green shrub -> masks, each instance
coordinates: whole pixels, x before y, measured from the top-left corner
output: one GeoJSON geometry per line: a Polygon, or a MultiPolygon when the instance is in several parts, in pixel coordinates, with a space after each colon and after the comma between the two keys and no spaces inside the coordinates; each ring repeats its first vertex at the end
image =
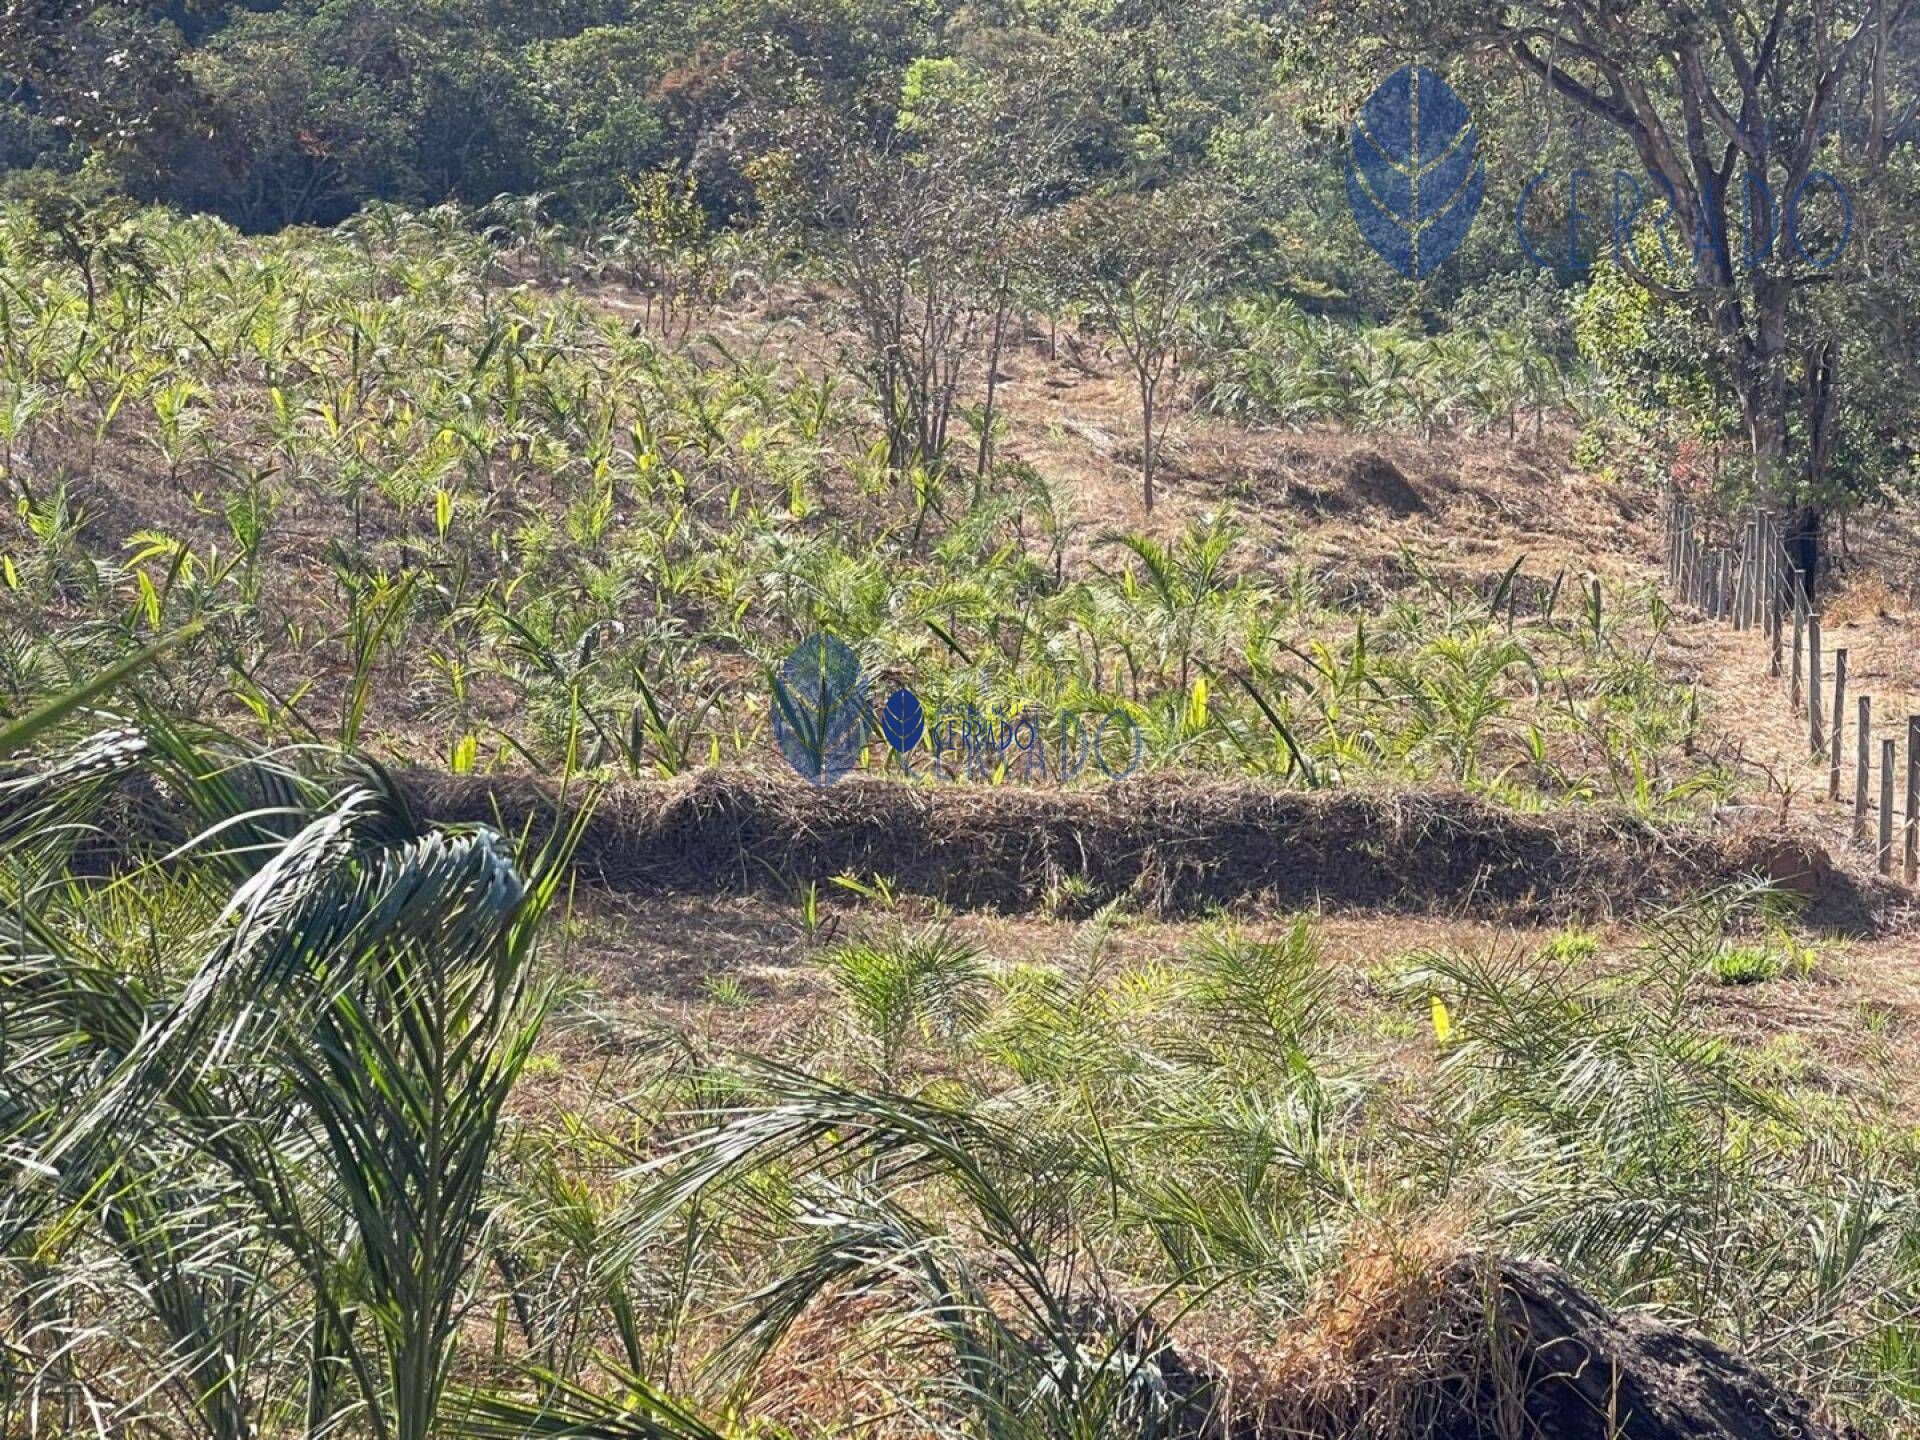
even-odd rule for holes
{"type": "Polygon", "coordinates": [[[1777,978],[1784,969],[1781,955],[1766,945],[1730,945],[1717,952],[1710,964],[1711,973],[1724,985],[1741,985],[1765,982],[1777,978]]]}

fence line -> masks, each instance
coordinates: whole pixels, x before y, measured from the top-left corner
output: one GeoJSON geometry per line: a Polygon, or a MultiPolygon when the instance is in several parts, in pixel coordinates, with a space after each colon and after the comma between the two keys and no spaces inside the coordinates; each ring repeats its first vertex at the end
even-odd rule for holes
{"type": "MultiPolygon", "coordinates": [[[[1806,575],[1796,566],[1775,515],[1757,507],[1721,525],[1725,540],[1716,533],[1714,520],[1668,485],[1665,495],[1666,579],[1677,602],[1741,631],[1759,628],[1768,640],[1769,678],[1787,677],[1788,714],[1805,716],[1810,762],[1826,767],[1828,798],[1839,803],[1847,738],[1845,722],[1849,673],[1846,647],[1831,653],[1831,709],[1823,692],[1826,675],[1820,613],[1809,605],[1806,575]]],[[[1910,888],[1920,882],[1920,715],[1909,716],[1906,727],[1904,805],[1898,805],[1899,726],[1888,716],[1893,735],[1875,737],[1870,696],[1860,692],[1852,739],[1854,752],[1853,843],[1871,850],[1881,875],[1896,874],[1896,835],[1901,836],[1898,875],[1910,888]],[[1880,742],[1878,796],[1873,795],[1874,739],[1880,742]]]]}

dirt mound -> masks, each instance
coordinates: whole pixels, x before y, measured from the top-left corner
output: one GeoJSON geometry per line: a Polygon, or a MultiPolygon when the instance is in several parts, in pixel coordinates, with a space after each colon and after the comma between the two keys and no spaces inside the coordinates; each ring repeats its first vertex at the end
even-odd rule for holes
{"type": "Polygon", "coordinates": [[[1810,901],[1814,900],[1830,887],[1833,871],[1832,861],[1823,848],[1804,836],[1773,832],[1760,832],[1742,836],[1730,847],[1729,854],[1737,867],[1760,876],[1778,889],[1810,901]]]}
{"type": "Polygon", "coordinates": [[[1347,459],[1342,477],[1342,493],[1358,508],[1383,510],[1396,517],[1404,517],[1427,512],[1428,504],[1392,460],[1375,450],[1362,450],[1347,459]]]}
{"type": "Polygon", "coordinates": [[[1744,1358],[1703,1337],[1639,1314],[1609,1312],[1556,1266],[1533,1260],[1467,1254],[1436,1264],[1375,1264],[1341,1281],[1257,1359],[1242,1356],[1225,1363],[1187,1357],[1164,1344],[1152,1356],[1180,1410],[1174,1432],[1198,1440],[1273,1440],[1360,1435],[1403,1436],[1410,1440],[1698,1440],[1844,1440],[1851,1432],[1823,1423],[1807,1400],[1777,1385],[1744,1358]]]}
{"type": "MultiPolygon", "coordinates": [[[[1286,447],[1249,468],[1241,483],[1259,494],[1280,497],[1284,505],[1316,516],[1358,518],[1381,513],[1400,519],[1429,513],[1432,507],[1398,464],[1379,448],[1286,447]]],[[[1199,475],[1198,467],[1190,467],[1190,474],[1199,475]]]]}
{"type": "MultiPolygon", "coordinates": [[[[1493,1373],[1483,1377],[1484,1399],[1517,1403],[1536,1433],[1564,1440],[1676,1440],[1709,1435],[1735,1440],[1815,1440],[1845,1433],[1818,1422],[1806,1400],[1774,1384],[1740,1356],[1708,1340],[1640,1314],[1612,1314],[1579,1289],[1563,1271],[1544,1262],[1507,1260],[1490,1269],[1468,1260],[1457,1265],[1450,1280],[1456,1296],[1490,1298],[1494,1327],[1491,1359],[1510,1361],[1517,1384],[1503,1388],[1493,1373]]],[[[1471,1422],[1454,1429],[1461,1440],[1500,1432],[1480,1422],[1478,1405],[1471,1422]]]]}
{"type": "MultiPolygon", "coordinates": [[[[1756,841],[1695,828],[1661,829],[1599,807],[1544,816],[1522,815],[1457,793],[1295,792],[1260,784],[1161,774],[1085,792],[1016,787],[925,786],[861,777],[820,789],[755,775],[708,772],[673,783],[616,785],[601,796],[582,834],[578,859],[583,872],[609,889],[645,893],[775,893],[845,874],[887,877],[896,887],[962,908],[1017,912],[1043,905],[1088,907],[1121,896],[1160,913],[1191,913],[1217,906],[1456,911],[1517,920],[1596,918],[1641,911],[1753,870],[1756,841]]],[[[551,824],[557,794],[540,782],[411,773],[400,782],[420,809],[440,820],[551,824]]],[[[1844,873],[1823,868],[1816,909],[1866,912],[1844,873]]]]}

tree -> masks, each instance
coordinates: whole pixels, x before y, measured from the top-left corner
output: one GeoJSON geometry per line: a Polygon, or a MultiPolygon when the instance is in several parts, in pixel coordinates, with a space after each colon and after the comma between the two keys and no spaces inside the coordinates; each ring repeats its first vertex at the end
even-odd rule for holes
{"type": "Polygon", "coordinates": [[[1071,148],[1087,129],[1087,118],[1074,98],[1089,88],[1089,54],[1082,48],[1051,45],[1039,36],[1023,36],[1019,47],[996,35],[992,44],[977,36],[963,58],[919,59],[908,67],[897,126],[930,146],[938,154],[940,171],[968,195],[972,242],[959,257],[970,289],[981,297],[990,320],[984,358],[984,401],[980,411],[976,474],[984,476],[991,459],[1002,357],[1017,292],[1041,262],[1042,199],[1064,181],[1071,148]]]}
{"type": "Polygon", "coordinates": [[[1155,425],[1173,364],[1195,306],[1223,282],[1228,229],[1215,192],[1202,178],[1174,188],[1143,194],[1091,197],[1068,206],[1059,218],[1048,247],[1048,263],[1059,288],[1071,300],[1085,307],[1097,324],[1117,339],[1128,359],[1136,384],[1142,423],[1141,474],[1145,507],[1152,512],[1159,433],[1155,425]]]}
{"type": "Polygon", "coordinates": [[[937,461],[946,448],[947,430],[964,362],[981,320],[979,302],[965,284],[964,258],[967,252],[966,196],[948,185],[923,153],[893,133],[873,138],[850,132],[843,119],[820,107],[796,117],[786,150],[756,165],[749,173],[775,224],[788,230],[796,245],[819,256],[859,341],[859,369],[880,416],[890,466],[896,472],[937,461]]]}
{"type": "Polygon", "coordinates": [[[659,61],[653,36],[635,26],[597,26],[582,33],[535,48],[528,65],[549,105],[553,164],[541,183],[563,197],[574,215],[596,215],[616,210],[627,198],[626,183],[659,165],[664,156],[665,126],[645,99],[659,61]]]}
{"type": "Polygon", "coordinates": [[[171,190],[177,199],[212,209],[249,231],[342,220],[368,198],[400,199],[412,181],[412,128],[404,97],[381,71],[393,65],[393,35],[374,14],[347,14],[330,7],[315,15],[288,10],[248,14],[214,35],[192,55],[192,71],[209,96],[222,163],[211,176],[177,175],[171,190]]]}
{"type": "Polygon", "coordinates": [[[976,363],[983,332],[999,337],[1009,301],[1011,254],[1019,227],[1036,211],[1071,128],[1049,120],[1049,98],[1061,90],[1045,66],[1024,74],[993,73],[941,59],[909,66],[898,107],[884,119],[848,116],[817,100],[781,115],[777,143],[751,175],[773,223],[822,262],[860,339],[861,367],[886,432],[889,465],[897,471],[936,464],[944,458],[954,406],[976,363]]]}
{"type": "Polygon", "coordinates": [[[1612,128],[1643,166],[1650,183],[1648,208],[1671,263],[1656,264],[1648,236],[1614,246],[1618,263],[1639,285],[1692,316],[1740,409],[1758,493],[1777,506],[1809,501],[1815,527],[1834,448],[1842,375],[1832,309],[1814,303],[1821,286],[1873,283],[1876,277],[1846,259],[1850,212],[1885,181],[1889,158],[1912,138],[1920,98],[1900,106],[1893,97],[1913,70],[1914,0],[1694,5],[1681,0],[1526,0],[1505,6],[1397,17],[1426,44],[1447,27],[1462,46],[1491,48],[1557,96],[1612,128]]]}
{"type": "Polygon", "coordinates": [[[53,117],[51,128],[108,159],[116,173],[137,190],[146,191],[204,136],[208,100],[183,63],[187,46],[169,5],[160,0],[0,0],[0,73],[13,82],[14,96],[29,95],[41,114],[53,117]]]}
{"type": "Polygon", "coordinates": [[[24,258],[51,260],[71,265],[78,273],[86,294],[88,327],[96,323],[101,285],[129,284],[137,293],[151,289],[156,279],[146,240],[138,228],[137,206],[105,185],[96,165],[90,162],[77,177],[69,178],[31,171],[16,189],[29,226],[21,232],[24,258]]]}

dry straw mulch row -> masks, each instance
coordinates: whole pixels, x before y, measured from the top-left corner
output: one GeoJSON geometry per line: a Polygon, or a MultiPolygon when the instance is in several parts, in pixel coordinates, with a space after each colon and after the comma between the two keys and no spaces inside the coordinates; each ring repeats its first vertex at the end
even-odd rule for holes
{"type": "MultiPolygon", "coordinates": [[[[1353,790],[1313,792],[1165,773],[1088,790],[924,784],[858,777],[820,788],[760,775],[706,772],[674,781],[615,785],[596,796],[577,854],[584,875],[597,884],[628,893],[791,893],[841,874],[884,877],[901,891],[933,897],[959,908],[1016,912],[1064,902],[1088,906],[1121,896],[1160,914],[1194,913],[1215,907],[1460,912],[1510,921],[1593,919],[1640,912],[1757,871],[1811,897],[1818,917],[1854,929],[1870,928],[1874,897],[1831,867],[1820,848],[1787,832],[1696,825],[1662,828],[1598,806],[1538,815],[1521,814],[1460,793],[1353,790]]],[[[566,796],[539,780],[412,774],[401,782],[417,804],[436,819],[546,828],[562,808],[578,808],[586,791],[566,796]]]]}

